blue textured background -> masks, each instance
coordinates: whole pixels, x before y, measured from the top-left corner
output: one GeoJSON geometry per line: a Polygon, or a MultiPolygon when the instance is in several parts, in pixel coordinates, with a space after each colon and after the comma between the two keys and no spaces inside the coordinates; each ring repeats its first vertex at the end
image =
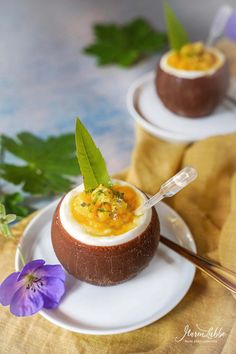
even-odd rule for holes
{"type": "MultiPolygon", "coordinates": [[[[94,58],[83,55],[80,50],[92,40],[92,23],[106,21],[125,22],[136,16],[142,16],[147,18],[157,27],[164,29],[161,1],[148,0],[144,1],[74,0],[0,0],[0,130],[11,135],[23,130],[29,130],[43,136],[65,132],[73,131],[76,115],[80,116],[91,132],[106,158],[110,172],[115,172],[128,165],[134,141],[133,122],[127,111],[125,102],[127,90],[132,81],[142,74],[155,67],[157,56],[139,65],[132,69],[126,70],[113,67],[97,68],[94,58]]],[[[180,0],[177,2],[171,1],[178,14],[188,29],[193,39],[205,37],[211,20],[217,8],[222,2],[218,0],[206,3],[202,0],[195,2],[180,0]]],[[[232,5],[236,1],[227,1],[232,5]]]]}

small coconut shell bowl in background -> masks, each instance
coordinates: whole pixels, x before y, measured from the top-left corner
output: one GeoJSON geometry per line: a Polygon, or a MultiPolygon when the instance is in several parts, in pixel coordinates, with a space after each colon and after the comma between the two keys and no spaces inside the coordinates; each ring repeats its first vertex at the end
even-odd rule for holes
{"type": "Polygon", "coordinates": [[[157,93],[163,104],[171,111],[178,115],[192,118],[196,118],[210,115],[223,100],[229,86],[229,72],[227,63],[223,53],[216,49],[214,49],[214,53],[221,59],[221,64],[217,69],[210,71],[206,71],[206,73],[199,77],[190,76],[188,72],[184,70],[166,70],[163,66],[163,60],[165,60],[170,52],[165,54],[158,64],[156,72],[155,85],[157,93]]]}

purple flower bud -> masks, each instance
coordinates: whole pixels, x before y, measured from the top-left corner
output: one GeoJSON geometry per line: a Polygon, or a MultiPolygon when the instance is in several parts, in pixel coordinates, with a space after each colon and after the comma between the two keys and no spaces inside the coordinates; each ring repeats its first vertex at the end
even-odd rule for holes
{"type": "Polygon", "coordinates": [[[225,28],[225,35],[232,40],[236,41],[236,9],[235,9],[227,22],[225,28]]]}
{"type": "Polygon", "coordinates": [[[28,263],[22,268],[21,272],[15,272],[8,276],[0,285],[0,303],[4,306],[10,305],[10,309],[11,313],[17,316],[29,316],[35,314],[43,308],[51,309],[58,306],[65,291],[65,273],[60,265],[45,265],[45,260],[35,260],[28,263]]]}

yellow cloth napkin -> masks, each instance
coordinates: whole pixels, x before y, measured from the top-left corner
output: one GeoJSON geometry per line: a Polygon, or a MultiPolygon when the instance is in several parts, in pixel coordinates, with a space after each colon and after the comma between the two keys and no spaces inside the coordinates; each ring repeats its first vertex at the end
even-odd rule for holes
{"type": "MultiPolygon", "coordinates": [[[[28,318],[16,318],[11,315],[8,308],[0,308],[0,353],[15,354],[85,354],[142,354],[146,353],[171,354],[212,354],[223,353],[232,354],[236,353],[236,302],[231,293],[202,273],[197,271],[193,284],[185,297],[175,309],[158,321],[144,328],[130,333],[110,336],[92,336],[72,333],[57,327],[38,315],[28,318]],[[225,335],[212,341],[204,339],[200,342],[191,342],[191,337],[187,337],[189,343],[184,340],[177,342],[176,337],[181,338],[187,325],[194,331],[198,331],[197,327],[207,330],[211,328],[215,330],[221,328],[225,335]]],[[[193,234],[200,254],[213,258],[230,268],[236,271],[236,134],[213,137],[191,145],[181,144],[171,144],[155,138],[138,128],[137,133],[137,142],[133,154],[131,166],[122,176],[148,193],[155,193],[163,182],[174,174],[184,165],[192,165],[198,170],[199,176],[197,180],[172,199],[168,200],[172,207],[176,209],[188,224],[193,234]]],[[[15,243],[0,238],[0,282],[14,270],[15,243]]],[[[18,224],[14,231],[17,236],[21,235],[29,219],[18,224]]]]}

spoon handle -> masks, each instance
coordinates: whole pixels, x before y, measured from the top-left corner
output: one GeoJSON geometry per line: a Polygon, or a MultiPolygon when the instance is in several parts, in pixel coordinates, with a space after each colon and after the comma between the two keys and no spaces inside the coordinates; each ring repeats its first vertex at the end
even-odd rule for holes
{"type": "Polygon", "coordinates": [[[220,6],[211,24],[207,40],[206,41],[206,45],[208,46],[212,46],[215,40],[220,36],[221,36],[224,31],[225,26],[233,10],[232,7],[226,4],[221,6],[220,6]]]}
{"type": "Polygon", "coordinates": [[[198,268],[204,272],[222,285],[226,288],[236,294],[236,273],[210,260],[199,255],[198,255],[191,251],[175,243],[163,236],[160,236],[160,241],[167,246],[194,264],[198,268]]]}

